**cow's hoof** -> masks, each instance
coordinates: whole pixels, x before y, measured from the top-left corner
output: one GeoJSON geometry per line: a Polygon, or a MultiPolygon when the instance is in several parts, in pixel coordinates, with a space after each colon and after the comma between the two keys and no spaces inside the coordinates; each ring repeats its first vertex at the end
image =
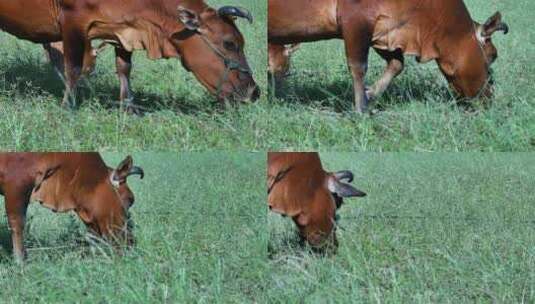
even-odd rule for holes
{"type": "Polygon", "coordinates": [[[368,107],[366,106],[362,107],[357,105],[355,109],[355,112],[359,114],[363,114],[363,115],[368,113],[368,107]]]}
{"type": "Polygon", "coordinates": [[[373,88],[368,88],[368,86],[365,90],[365,93],[368,100],[373,100],[375,98],[375,94],[373,88]]]}
{"type": "Polygon", "coordinates": [[[127,114],[132,115],[139,116],[143,116],[143,112],[140,106],[135,105],[134,103],[127,103],[123,108],[123,109],[127,114]]]}
{"type": "Polygon", "coordinates": [[[138,108],[134,106],[128,106],[125,108],[125,112],[130,115],[141,116],[143,115],[143,112],[138,108]]]}
{"type": "Polygon", "coordinates": [[[63,101],[61,105],[63,109],[67,110],[68,111],[73,111],[75,107],[69,102],[63,101]]]}

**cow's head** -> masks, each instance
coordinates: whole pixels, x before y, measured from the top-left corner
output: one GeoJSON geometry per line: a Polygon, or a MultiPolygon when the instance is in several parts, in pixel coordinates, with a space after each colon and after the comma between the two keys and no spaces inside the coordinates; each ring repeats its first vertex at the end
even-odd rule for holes
{"type": "Polygon", "coordinates": [[[298,228],[301,239],[316,249],[336,248],[337,244],[335,231],[336,215],[337,209],[341,207],[344,198],[353,197],[362,197],[366,194],[350,185],[353,179],[351,171],[342,171],[334,173],[327,173],[323,171],[308,172],[308,176],[303,175],[301,170],[298,174],[291,166],[278,172],[273,176],[268,176],[268,205],[273,212],[292,217],[298,228]]]}
{"type": "Polygon", "coordinates": [[[291,55],[299,49],[299,44],[293,44],[288,46],[282,45],[269,44],[268,50],[269,54],[268,59],[268,76],[273,78],[275,81],[279,81],[285,77],[289,74],[290,64],[291,55]]]}
{"type": "Polygon", "coordinates": [[[55,211],[63,212],[73,210],[77,213],[80,218],[94,234],[110,240],[120,241],[127,244],[133,244],[133,239],[129,224],[129,215],[128,210],[134,202],[134,196],[127,184],[128,176],[136,174],[143,178],[143,170],[133,165],[133,159],[128,155],[115,169],[107,167],[98,153],[80,153],[77,155],[68,157],[80,157],[74,162],[60,162],[51,164],[47,163],[45,168],[39,171],[32,192],[32,200],[36,200],[45,206],[55,211]]]}
{"type": "Polygon", "coordinates": [[[127,178],[132,175],[138,175],[142,180],[144,176],[144,172],[142,168],[133,165],[133,160],[131,156],[127,156],[115,169],[108,167],[108,173],[105,180],[101,182],[93,198],[92,208],[93,216],[88,217],[94,220],[86,221],[79,212],[79,214],[82,219],[93,231],[102,236],[107,237],[109,236],[120,241],[124,241],[129,245],[133,244],[134,240],[129,222],[130,219],[129,210],[135,202],[135,197],[127,183],[127,178]]]}
{"type": "Polygon", "coordinates": [[[310,205],[310,213],[301,218],[297,217],[297,220],[301,236],[311,245],[315,248],[336,248],[338,244],[336,236],[336,228],[335,224],[337,220],[336,210],[342,206],[344,198],[355,197],[363,197],[367,194],[350,185],[353,179],[353,174],[349,171],[345,170],[334,173],[330,173],[326,175],[324,183],[316,190],[310,205]]]}
{"type": "Polygon", "coordinates": [[[501,12],[497,12],[482,25],[474,21],[474,30],[471,35],[466,37],[464,41],[460,42],[458,48],[459,52],[455,53],[456,58],[453,60],[439,60],[439,64],[450,84],[461,97],[471,98],[480,96],[485,97],[492,97],[493,87],[493,82],[491,72],[491,66],[498,56],[497,50],[493,44],[491,38],[494,33],[501,31],[507,34],[509,29],[506,23],[502,22],[501,12]]]}
{"type": "Polygon", "coordinates": [[[205,6],[201,11],[180,6],[178,6],[178,19],[184,25],[184,29],[172,37],[178,42],[182,57],[182,62],[185,68],[193,73],[200,82],[213,94],[220,100],[227,99],[243,101],[248,100],[254,100],[259,97],[260,91],[254,80],[244,52],[244,39],[235,23],[236,18],[244,18],[252,23],[252,16],[248,11],[242,8],[227,6],[222,7],[217,10],[205,6]]]}

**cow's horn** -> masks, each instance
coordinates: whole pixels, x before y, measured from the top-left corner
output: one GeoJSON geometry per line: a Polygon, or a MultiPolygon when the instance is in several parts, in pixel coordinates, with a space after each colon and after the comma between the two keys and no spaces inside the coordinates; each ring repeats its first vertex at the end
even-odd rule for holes
{"type": "Polygon", "coordinates": [[[327,187],[330,192],[335,194],[341,197],[362,197],[366,196],[366,193],[357,189],[349,184],[343,183],[336,179],[331,177],[328,181],[327,187]]]}
{"type": "Polygon", "coordinates": [[[127,176],[134,175],[140,175],[140,179],[143,179],[144,175],[144,173],[143,169],[137,166],[133,166],[128,173],[127,176]]]}
{"type": "Polygon", "coordinates": [[[347,180],[348,183],[350,183],[353,181],[354,177],[352,172],[348,170],[341,170],[343,171],[339,171],[334,174],[335,178],[339,180],[347,180]]]}
{"type": "Polygon", "coordinates": [[[509,30],[509,28],[507,24],[503,22],[502,22],[497,26],[495,31],[503,31],[505,35],[506,34],[507,34],[509,30]]]}
{"type": "Polygon", "coordinates": [[[253,18],[251,14],[247,9],[239,7],[231,6],[224,6],[218,9],[218,14],[221,16],[230,16],[241,17],[247,19],[249,23],[253,23],[253,18]]]}

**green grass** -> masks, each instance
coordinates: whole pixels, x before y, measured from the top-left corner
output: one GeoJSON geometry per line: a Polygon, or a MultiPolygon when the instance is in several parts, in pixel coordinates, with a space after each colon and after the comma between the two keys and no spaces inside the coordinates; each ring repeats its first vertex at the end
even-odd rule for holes
{"type": "Polygon", "coordinates": [[[510,303],[533,303],[535,299],[535,210],[533,189],[535,184],[535,159],[532,154],[457,153],[424,154],[420,153],[371,154],[362,153],[321,153],[324,167],[330,170],[352,169],[356,175],[355,185],[369,194],[364,199],[347,199],[341,209],[338,233],[340,247],[336,255],[325,257],[315,255],[298,247],[294,226],[290,219],[274,214],[268,216],[271,280],[272,288],[267,291],[270,303],[510,303]]]}
{"type": "MultiPolygon", "coordinates": [[[[493,66],[496,84],[495,98],[488,109],[476,104],[472,110],[456,105],[445,80],[435,63],[419,64],[411,57],[406,57],[406,68],[374,106],[380,112],[370,117],[351,114],[353,107],[352,81],[346,64],[343,43],[337,40],[315,43],[303,44],[293,57],[292,74],[278,93],[279,98],[272,112],[284,114],[278,116],[276,126],[271,127],[269,133],[282,140],[275,145],[284,147],[317,148],[326,150],[399,151],[522,151],[532,150],[535,144],[535,88],[532,84],[535,80],[534,59],[535,33],[528,30],[530,22],[523,12],[535,9],[534,1],[497,1],[465,0],[474,19],[482,23],[498,9],[502,12],[503,20],[510,25],[511,32],[505,36],[500,33],[495,34],[493,40],[500,56],[493,66]]],[[[369,86],[380,77],[386,64],[372,50],[366,82],[369,86]]]]}
{"type": "MultiPolygon", "coordinates": [[[[144,153],[133,155],[135,163],[145,169],[145,179],[130,178],[129,184],[136,196],[136,202],[132,209],[137,245],[123,256],[111,255],[97,246],[80,248],[79,244],[84,236],[85,228],[74,214],[55,214],[36,204],[30,206],[25,242],[28,249],[29,259],[23,268],[16,265],[9,253],[11,243],[5,215],[0,217],[0,292],[3,303],[26,303],[30,302],[55,303],[214,303],[252,302],[267,279],[266,248],[267,244],[264,181],[265,155],[246,153],[144,153]]],[[[107,164],[117,165],[125,154],[104,154],[107,164]]]]}
{"type": "MultiPolygon", "coordinates": [[[[255,132],[243,139],[240,129],[255,130],[255,117],[251,112],[258,112],[257,106],[244,105],[237,109],[224,109],[196,80],[192,74],[185,71],[178,60],[164,60],[152,61],[146,58],[145,52],[137,52],[133,58],[132,86],[137,102],[149,110],[142,118],[125,114],[117,108],[119,85],[115,72],[113,51],[110,47],[99,56],[95,74],[82,82],[81,108],[74,112],[63,110],[60,105],[63,94],[63,85],[45,59],[42,47],[0,32],[0,131],[0,149],[6,150],[119,150],[126,148],[149,150],[166,150],[179,148],[183,150],[198,150],[216,147],[254,146],[249,142],[254,141],[255,132]]],[[[267,6],[265,1],[232,0],[224,1],[207,1],[216,8],[222,5],[238,5],[248,8],[256,19],[252,25],[240,19],[238,25],[246,39],[246,53],[257,82],[266,93],[266,26],[267,6]]],[[[264,96],[259,103],[267,104],[264,96]]]]}
{"type": "MultiPolygon", "coordinates": [[[[336,255],[320,256],[298,246],[294,226],[290,219],[268,212],[265,201],[265,155],[261,153],[141,153],[133,155],[135,163],[145,169],[146,179],[130,178],[129,183],[137,198],[131,210],[135,225],[136,247],[122,255],[110,254],[105,246],[88,246],[84,241],[85,228],[74,214],[55,214],[34,203],[29,209],[25,240],[30,258],[22,268],[13,261],[10,251],[11,243],[5,216],[0,217],[0,287],[3,303],[35,302],[140,303],[323,303],[327,302],[340,303],[531,303],[535,301],[535,210],[533,190],[535,183],[535,159],[532,154],[472,153],[321,153],[325,168],[331,170],[350,169],[356,173],[355,185],[369,194],[363,199],[347,199],[341,210],[338,235],[340,245],[336,255]]],[[[105,153],[107,164],[115,165],[124,157],[124,153],[105,153]]]]}
{"type": "MultiPolygon", "coordinates": [[[[266,1],[212,0],[211,5],[236,4],[249,8],[256,18],[253,26],[239,20],[239,26],[247,40],[247,54],[256,78],[265,93],[257,103],[222,108],[176,60],[149,61],[143,51],[135,54],[132,86],[138,102],[150,110],[143,118],[125,115],[112,106],[118,98],[118,83],[116,79],[112,51],[108,49],[99,59],[95,75],[85,82],[81,110],[70,112],[60,108],[63,86],[44,59],[41,47],[6,34],[0,34],[0,128],[0,147],[4,150],[106,150],[119,151],[123,149],[166,150],[246,149],[251,150],[278,149],[307,149],[359,151],[531,151],[535,144],[534,60],[535,34],[531,29],[531,20],[525,12],[535,10],[534,1],[500,1],[466,0],[474,19],[482,21],[500,9],[511,30],[507,37],[498,32],[494,40],[500,55],[494,66],[496,81],[496,98],[488,109],[477,107],[474,112],[455,105],[444,80],[434,63],[419,65],[408,57],[406,70],[392,85],[376,106],[380,111],[373,116],[353,114],[351,79],[346,66],[342,42],[337,40],[306,44],[295,54],[292,72],[279,98],[268,101],[266,71],[266,1]]],[[[384,63],[372,53],[367,83],[375,81],[383,70],[384,63]]]]}

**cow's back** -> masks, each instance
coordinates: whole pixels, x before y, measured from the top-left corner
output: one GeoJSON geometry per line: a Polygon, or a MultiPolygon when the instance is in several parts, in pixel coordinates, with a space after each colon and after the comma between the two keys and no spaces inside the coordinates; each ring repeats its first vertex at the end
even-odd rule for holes
{"type": "Polygon", "coordinates": [[[3,195],[10,190],[19,191],[30,187],[33,185],[34,177],[34,173],[41,158],[41,153],[9,153],[0,153],[0,190],[3,195]]]}
{"type": "Polygon", "coordinates": [[[372,47],[392,51],[398,49],[402,50],[405,54],[420,57],[423,62],[439,57],[441,45],[454,43],[455,40],[473,31],[473,23],[467,9],[462,0],[385,0],[379,1],[365,0],[376,5],[376,11],[373,23],[373,30],[372,47]]]}
{"type": "Polygon", "coordinates": [[[78,153],[60,152],[58,153],[0,153],[0,188],[4,194],[6,189],[33,187],[35,182],[36,177],[51,168],[57,167],[61,169],[58,174],[64,177],[67,182],[72,181],[72,177],[76,177],[78,185],[83,185],[89,189],[107,177],[108,169],[101,157],[98,153],[78,153]]]}
{"type": "Polygon", "coordinates": [[[336,18],[337,0],[318,0],[314,1],[304,0],[295,0],[291,1],[281,0],[268,0],[268,35],[271,43],[286,44],[297,42],[312,41],[316,40],[334,38],[338,36],[339,32],[336,18]]]}
{"type": "Polygon", "coordinates": [[[59,0],[2,0],[0,3],[0,29],[10,33],[20,38],[39,43],[57,41],[61,40],[61,33],[59,25],[59,0]]]}
{"type": "Polygon", "coordinates": [[[438,50],[434,49],[436,44],[445,43],[452,43],[457,37],[473,30],[472,20],[462,0],[320,0],[313,1],[305,0],[286,1],[282,0],[269,0],[268,34],[270,43],[285,44],[312,41],[335,38],[340,38],[344,31],[354,32],[354,28],[350,30],[344,27],[357,27],[356,32],[363,33],[364,27],[372,31],[372,46],[379,49],[386,49],[390,50],[401,49],[407,54],[422,57],[424,61],[437,56],[438,50]]]}

